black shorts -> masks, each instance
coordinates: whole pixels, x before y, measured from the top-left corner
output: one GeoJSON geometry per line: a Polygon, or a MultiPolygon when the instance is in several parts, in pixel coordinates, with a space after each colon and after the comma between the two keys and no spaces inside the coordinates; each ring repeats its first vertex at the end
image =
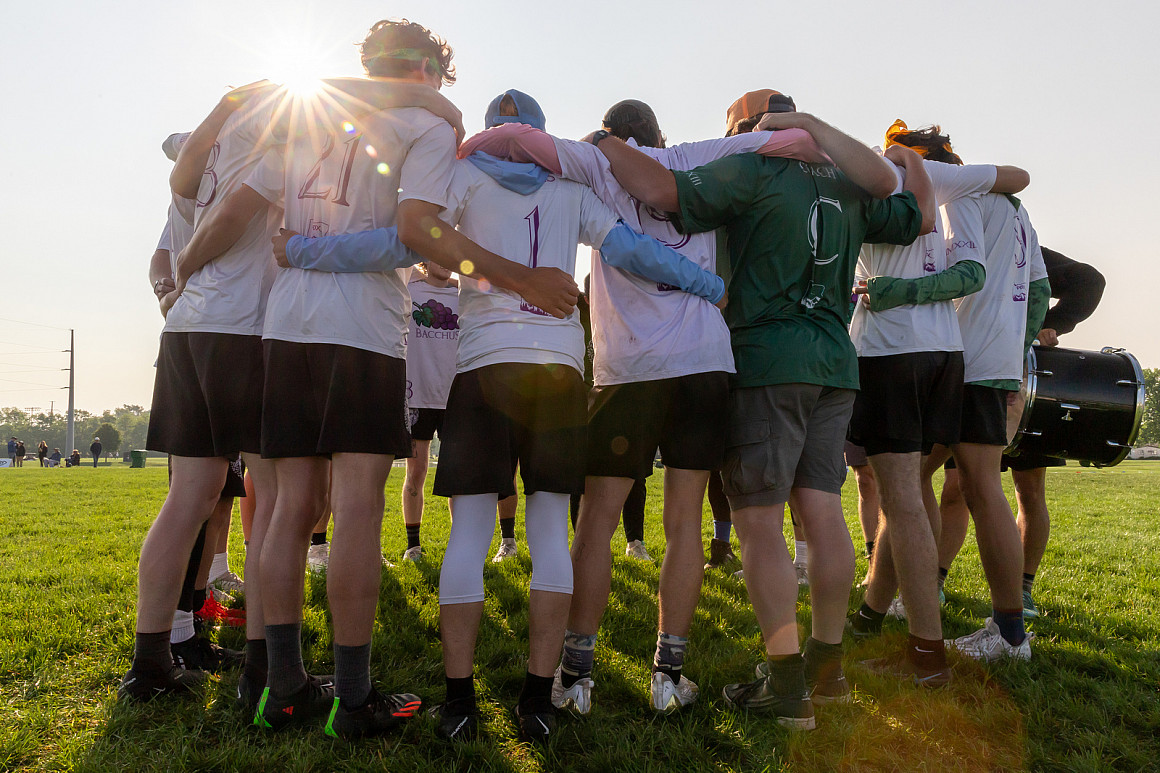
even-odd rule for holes
{"type": "Polygon", "coordinates": [[[1009,392],[1005,390],[976,384],[963,385],[959,443],[966,443],[1007,446],[1007,399],[1009,392]]]}
{"type": "Polygon", "coordinates": [[[715,371],[667,379],[593,387],[590,395],[587,475],[642,479],[650,475],[658,447],[665,466],[690,470],[719,470],[724,458],[729,412],[729,374],[715,371]]]}
{"type": "Polygon", "coordinates": [[[146,446],[150,450],[188,457],[233,457],[240,452],[258,453],[260,448],[262,404],[263,362],[261,337],[218,333],[165,332],[161,340],[146,446]]]}
{"type": "Polygon", "coordinates": [[[1019,472],[1042,468],[1067,466],[1066,460],[1059,457],[1051,457],[1038,454],[1022,453],[1015,455],[1003,454],[1001,470],[1005,471],[1009,470],[1019,472]]]}
{"type": "MultiPolygon", "coordinates": [[[[241,457],[237,456],[230,461],[222,491],[220,495],[221,498],[235,498],[247,496],[244,481],[245,465],[241,457]]],[[[168,456],[167,461],[167,473],[170,486],[172,485],[172,456],[168,456]]]]}
{"type": "Polygon", "coordinates": [[[409,416],[410,433],[412,440],[425,441],[431,441],[437,431],[442,438],[442,429],[445,409],[410,408],[409,416]]]}
{"type": "Polygon", "coordinates": [[[435,495],[446,496],[496,493],[502,498],[515,494],[513,479],[518,464],[526,496],[541,491],[579,495],[584,489],[586,432],[585,387],[581,374],[569,366],[501,363],[457,374],[452,383],[446,411],[446,430],[441,436],[440,457],[433,488],[435,495]]]}
{"type": "Polygon", "coordinates": [[[270,339],[264,342],[267,366],[263,405],[261,453],[264,458],[328,456],[334,453],[366,453],[406,458],[411,454],[406,405],[406,360],[352,347],[330,344],[301,343],[270,339]]]}
{"type": "Polygon", "coordinates": [[[848,439],[865,448],[867,456],[886,453],[930,452],[934,444],[952,445],[959,440],[964,368],[962,352],[918,352],[874,357],[859,357],[860,390],[855,400],[848,439]]]}

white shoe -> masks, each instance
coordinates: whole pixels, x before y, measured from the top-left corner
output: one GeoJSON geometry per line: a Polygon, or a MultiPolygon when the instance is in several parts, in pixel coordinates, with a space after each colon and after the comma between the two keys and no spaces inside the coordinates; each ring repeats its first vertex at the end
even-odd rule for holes
{"type": "Polygon", "coordinates": [[[234,600],[233,596],[221,589],[213,585],[207,585],[207,591],[214,601],[224,606],[231,604],[234,600]]]}
{"type": "Polygon", "coordinates": [[[654,672],[651,681],[651,702],[653,710],[659,713],[669,713],[689,705],[696,701],[699,690],[696,684],[683,675],[678,683],[674,683],[668,675],[661,672],[654,672]]]}
{"type": "Polygon", "coordinates": [[[559,709],[573,708],[579,714],[586,715],[591,710],[591,692],[595,682],[589,677],[578,679],[570,688],[564,688],[561,678],[562,670],[558,665],[553,679],[551,699],[553,706],[559,709]]]}
{"type": "Polygon", "coordinates": [[[492,560],[493,563],[500,563],[510,558],[516,557],[518,552],[516,542],[514,538],[502,538],[500,546],[492,560]]]}
{"type": "Polygon", "coordinates": [[[648,552],[642,540],[634,540],[626,543],[625,556],[631,558],[644,561],[654,561],[648,552]]]}
{"type": "Polygon", "coordinates": [[[210,580],[210,584],[227,593],[244,593],[244,582],[237,574],[228,570],[217,577],[210,580]]]}
{"type": "Polygon", "coordinates": [[[395,564],[387,559],[385,555],[381,555],[381,563],[383,568],[395,568],[395,564]]]}
{"type": "Polygon", "coordinates": [[[733,577],[739,580],[744,580],[744,569],[740,569],[733,573],[733,577]]]}
{"type": "Polygon", "coordinates": [[[1007,658],[1031,660],[1031,644],[1034,634],[1028,632],[1020,645],[1011,645],[1002,636],[993,619],[989,617],[986,621],[984,627],[974,633],[955,639],[944,640],[945,646],[953,647],[965,656],[987,663],[1007,658]]]}
{"type": "Polygon", "coordinates": [[[903,620],[907,618],[906,610],[901,596],[896,596],[892,601],[885,614],[888,617],[903,620]]]}
{"type": "Polygon", "coordinates": [[[421,546],[413,546],[415,547],[408,548],[403,555],[403,560],[407,561],[418,562],[424,559],[423,551],[421,546]]]}
{"type": "Polygon", "coordinates": [[[807,565],[795,564],[794,565],[798,585],[808,587],[809,583],[808,573],[808,569],[807,565]]]}
{"type": "Polygon", "coordinates": [[[328,565],[329,551],[329,542],[317,545],[313,544],[309,546],[307,556],[307,567],[310,572],[317,573],[322,573],[326,571],[328,565]]]}

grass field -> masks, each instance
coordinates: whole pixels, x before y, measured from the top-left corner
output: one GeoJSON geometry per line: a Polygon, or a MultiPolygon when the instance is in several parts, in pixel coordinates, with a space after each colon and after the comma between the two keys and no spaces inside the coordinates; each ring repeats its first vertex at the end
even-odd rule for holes
{"type": "MultiPolygon", "coordinates": [[[[847,647],[847,671],[857,691],[852,705],[819,708],[817,732],[791,735],[763,718],[724,710],[720,687],[749,677],[762,649],[742,582],[722,573],[708,573],[693,630],[686,673],[701,685],[701,701],[681,715],[658,720],[647,707],[647,679],[655,638],[657,566],[624,559],[622,536],[615,537],[613,595],[597,650],[595,705],[589,717],[561,719],[559,735],[546,751],[520,744],[511,713],[525,669],[526,589],[531,567],[521,540],[520,560],[486,567],[488,595],[477,655],[476,681],[485,717],[482,739],[467,745],[445,746],[425,719],[388,738],[351,745],[330,740],[317,729],[277,737],[260,734],[231,706],[236,675],[226,675],[201,702],[161,701],[146,707],[117,704],[114,691],[131,658],[138,547],[165,494],[165,470],[161,466],[0,470],[0,494],[5,510],[0,539],[0,770],[401,770],[597,771],[932,770],[1160,770],[1160,464],[1129,462],[1108,471],[1067,467],[1047,472],[1053,535],[1036,587],[1043,616],[1032,624],[1037,636],[1032,662],[988,667],[957,661],[953,686],[932,695],[870,674],[856,663],[899,647],[906,629],[894,622],[881,640],[847,647]]],[[[428,562],[384,570],[371,667],[381,688],[414,690],[431,702],[443,696],[436,587],[449,521],[443,500],[429,498],[423,538],[428,562]]],[[[973,631],[990,611],[972,536],[948,579],[944,624],[948,637],[973,631]]],[[[324,582],[310,579],[304,625],[307,666],[320,674],[332,670],[324,582]]],[[[406,545],[397,505],[401,475],[395,470],[388,486],[384,551],[396,560],[406,545]]],[[[656,559],[663,555],[659,474],[650,479],[646,543],[656,559]]],[[[843,501],[859,553],[859,577],[865,570],[850,484],[843,501]]],[[[232,564],[241,567],[240,527],[235,518],[232,564]]],[[[808,631],[809,595],[799,597],[799,622],[808,631]]],[[[222,629],[219,642],[240,647],[242,635],[222,629]]]]}

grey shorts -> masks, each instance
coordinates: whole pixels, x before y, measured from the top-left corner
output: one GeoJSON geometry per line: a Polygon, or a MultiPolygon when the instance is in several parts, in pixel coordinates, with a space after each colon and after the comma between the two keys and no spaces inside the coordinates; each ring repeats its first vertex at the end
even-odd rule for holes
{"type": "Polygon", "coordinates": [[[846,477],[844,445],[856,391],[808,384],[782,384],[737,389],[731,394],[729,431],[722,473],[723,488],[732,510],[755,506],[774,506],[787,502],[791,488],[799,487],[839,494],[846,477]]]}

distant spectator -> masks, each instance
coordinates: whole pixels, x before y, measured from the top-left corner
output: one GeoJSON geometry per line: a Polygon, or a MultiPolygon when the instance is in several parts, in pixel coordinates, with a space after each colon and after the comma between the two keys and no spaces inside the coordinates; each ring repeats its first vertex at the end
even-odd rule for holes
{"type": "Polygon", "coordinates": [[[80,453],[78,449],[74,449],[69,457],[67,466],[79,466],[81,461],[81,457],[80,453]]]}
{"type": "Polygon", "coordinates": [[[16,452],[15,463],[17,467],[22,467],[26,452],[26,447],[22,440],[16,440],[16,452]]]}
{"type": "Polygon", "coordinates": [[[48,458],[48,466],[52,467],[56,467],[60,465],[62,459],[62,455],[59,448],[54,448],[52,454],[48,458]]]}
{"type": "Polygon", "coordinates": [[[90,447],[90,452],[93,457],[93,466],[97,468],[98,461],[103,449],[101,442],[99,437],[95,437],[90,447]]]}
{"type": "Polygon", "coordinates": [[[46,467],[46,458],[48,455],[48,449],[46,441],[42,440],[38,446],[38,459],[41,467],[46,467]]]}
{"type": "Polygon", "coordinates": [[[7,447],[7,452],[13,466],[15,466],[16,458],[16,442],[17,440],[13,435],[8,442],[7,447]]]}

